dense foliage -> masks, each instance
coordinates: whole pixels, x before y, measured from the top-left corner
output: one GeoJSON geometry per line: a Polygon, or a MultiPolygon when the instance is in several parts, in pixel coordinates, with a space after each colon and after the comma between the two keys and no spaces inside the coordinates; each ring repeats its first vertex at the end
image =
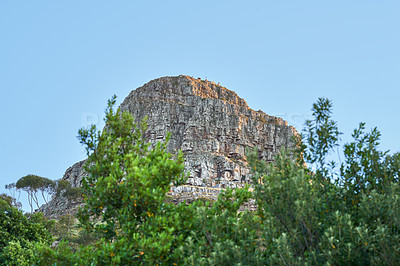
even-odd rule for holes
{"type": "Polygon", "coordinates": [[[354,141],[344,146],[345,161],[338,169],[335,162],[328,162],[328,155],[338,145],[339,133],[335,122],[331,120],[331,102],[326,99],[319,99],[312,109],[314,120],[306,122],[305,133],[302,137],[303,143],[298,142],[298,150],[290,156],[283,150],[276,158],[275,163],[268,165],[257,159],[257,155],[254,151],[249,157],[254,173],[255,198],[258,205],[258,214],[262,219],[263,245],[265,245],[265,257],[267,262],[273,264],[355,264],[360,265],[377,264],[398,265],[400,261],[400,215],[399,172],[400,154],[388,155],[378,149],[380,134],[376,128],[369,133],[364,132],[365,128],[363,122],[353,133],[354,141]]]}
{"type": "Polygon", "coordinates": [[[102,132],[93,127],[79,130],[79,139],[85,146],[89,157],[85,169],[88,175],[83,181],[82,189],[72,189],[68,182],[58,181],[53,187],[53,193],[71,198],[83,196],[86,204],[79,213],[79,223],[72,217],[67,215],[52,223],[37,215],[25,216],[12,205],[16,202],[4,195],[0,203],[2,219],[17,229],[10,230],[2,225],[0,249],[4,250],[0,257],[3,263],[34,263],[38,265],[156,265],[282,265],[324,264],[335,265],[349,264],[358,265],[400,265],[400,153],[390,155],[379,150],[380,132],[376,129],[366,133],[363,122],[353,133],[353,142],[343,145],[344,163],[339,163],[332,159],[341,134],[331,116],[332,103],[328,100],[321,98],[312,106],[313,119],[306,122],[304,134],[296,137],[297,150],[282,150],[272,163],[268,164],[259,158],[257,150],[249,151],[247,159],[252,170],[253,188],[229,189],[223,190],[216,201],[198,200],[190,204],[173,204],[166,195],[172,185],[182,184],[186,180],[182,153],[171,154],[166,151],[167,136],[165,142],[147,143],[142,136],[146,130],[146,121],[137,124],[129,113],[113,109],[115,97],[109,101],[106,111],[106,127],[102,132]],[[251,199],[255,200],[258,208],[254,213],[240,207],[251,199]],[[60,243],[50,247],[46,227],[60,243]],[[35,234],[20,232],[30,232],[37,227],[35,234]],[[18,232],[19,238],[9,232],[18,232]]]}
{"type": "Polygon", "coordinates": [[[0,265],[30,265],[33,263],[34,255],[33,246],[37,243],[48,245],[53,241],[51,236],[45,227],[46,223],[42,214],[38,213],[34,214],[29,217],[25,215],[13,204],[14,200],[10,199],[10,197],[2,196],[0,199],[0,265]]]}

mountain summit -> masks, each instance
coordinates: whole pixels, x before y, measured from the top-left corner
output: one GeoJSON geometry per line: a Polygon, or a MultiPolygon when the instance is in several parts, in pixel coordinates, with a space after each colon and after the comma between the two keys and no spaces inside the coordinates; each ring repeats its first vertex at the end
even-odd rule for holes
{"type": "MultiPolygon", "coordinates": [[[[267,161],[272,161],[276,153],[283,147],[290,148],[294,145],[291,141],[291,137],[297,133],[294,127],[288,126],[286,121],[280,118],[270,116],[261,111],[255,111],[248,107],[247,103],[234,92],[222,86],[211,81],[196,79],[189,76],[182,75],[174,77],[164,77],[153,80],[131,92],[125,99],[120,107],[122,111],[128,111],[135,117],[136,121],[140,121],[147,116],[148,128],[145,136],[147,140],[153,143],[165,140],[168,131],[172,134],[168,146],[168,151],[172,153],[182,150],[185,158],[185,169],[190,175],[185,186],[173,188],[170,193],[175,197],[192,198],[205,197],[209,194],[216,196],[221,188],[232,187],[240,187],[249,182],[249,171],[245,154],[247,148],[256,147],[259,151],[259,156],[267,161]]],[[[67,170],[63,178],[70,181],[73,186],[79,186],[84,175],[82,167],[84,162],[78,162],[67,170]]],[[[70,205],[65,203],[65,210],[70,205]]],[[[42,210],[49,209],[43,206],[42,210]]]]}

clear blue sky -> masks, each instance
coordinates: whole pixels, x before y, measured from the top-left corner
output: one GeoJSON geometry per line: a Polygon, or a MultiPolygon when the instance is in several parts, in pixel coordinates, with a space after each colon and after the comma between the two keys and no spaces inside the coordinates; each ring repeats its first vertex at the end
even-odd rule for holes
{"type": "Polygon", "coordinates": [[[31,173],[55,179],[61,178],[67,168],[86,156],[76,137],[78,129],[86,124],[83,120],[88,113],[95,121],[97,115],[101,121],[107,100],[115,93],[120,101],[132,90],[155,78],[183,74],[215,81],[238,93],[255,110],[261,109],[269,114],[282,116],[298,128],[308,116],[311,105],[319,97],[328,97],[334,102],[334,118],[339,121],[344,141],[348,141],[352,130],[362,121],[367,122],[367,128],[378,127],[382,133],[382,147],[393,152],[400,151],[398,136],[400,129],[398,105],[400,97],[400,1],[316,1],[121,1],[0,1],[0,84],[2,105],[0,139],[0,192],[5,192],[4,185],[16,181],[21,177],[31,173]]]}

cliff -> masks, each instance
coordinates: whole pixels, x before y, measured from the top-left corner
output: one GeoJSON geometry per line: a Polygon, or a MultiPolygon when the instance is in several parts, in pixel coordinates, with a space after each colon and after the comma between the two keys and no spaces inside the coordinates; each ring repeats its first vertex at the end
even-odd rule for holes
{"type": "MultiPolygon", "coordinates": [[[[213,82],[197,79],[183,75],[175,77],[164,77],[153,80],[133,91],[126,97],[120,107],[122,111],[129,111],[135,118],[137,122],[148,116],[148,128],[145,138],[153,143],[164,140],[168,131],[172,134],[167,150],[173,153],[179,150],[183,151],[185,158],[185,169],[190,175],[185,186],[172,189],[170,193],[174,198],[187,199],[201,197],[211,197],[215,198],[221,188],[230,187],[239,187],[250,181],[245,153],[247,148],[257,147],[260,151],[259,156],[268,161],[272,161],[276,153],[283,147],[292,148],[291,137],[297,132],[282,119],[268,115],[261,111],[255,111],[248,107],[247,103],[234,92],[213,82]]],[[[79,186],[84,174],[82,170],[83,162],[79,162],[67,170],[63,178],[70,181],[73,186],[79,186]]],[[[54,211],[50,205],[55,203],[55,199],[48,206],[44,206],[40,209],[48,214],[54,211]]],[[[69,203],[64,203],[65,209],[70,208],[69,203]]]]}

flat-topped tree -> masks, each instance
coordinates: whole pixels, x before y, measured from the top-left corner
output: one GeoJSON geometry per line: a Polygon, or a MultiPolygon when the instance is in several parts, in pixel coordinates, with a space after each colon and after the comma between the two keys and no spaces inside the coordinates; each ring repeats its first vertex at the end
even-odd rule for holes
{"type": "Polygon", "coordinates": [[[28,201],[30,205],[31,209],[31,212],[33,212],[33,204],[34,202],[39,209],[40,205],[39,207],[39,201],[37,195],[38,192],[40,191],[42,195],[44,201],[47,203],[47,199],[45,195],[45,191],[46,192],[51,195],[54,191],[55,186],[55,182],[47,178],[38,176],[37,175],[29,174],[29,175],[22,177],[17,181],[15,185],[17,189],[20,189],[27,192],[28,194],[28,201]]]}

